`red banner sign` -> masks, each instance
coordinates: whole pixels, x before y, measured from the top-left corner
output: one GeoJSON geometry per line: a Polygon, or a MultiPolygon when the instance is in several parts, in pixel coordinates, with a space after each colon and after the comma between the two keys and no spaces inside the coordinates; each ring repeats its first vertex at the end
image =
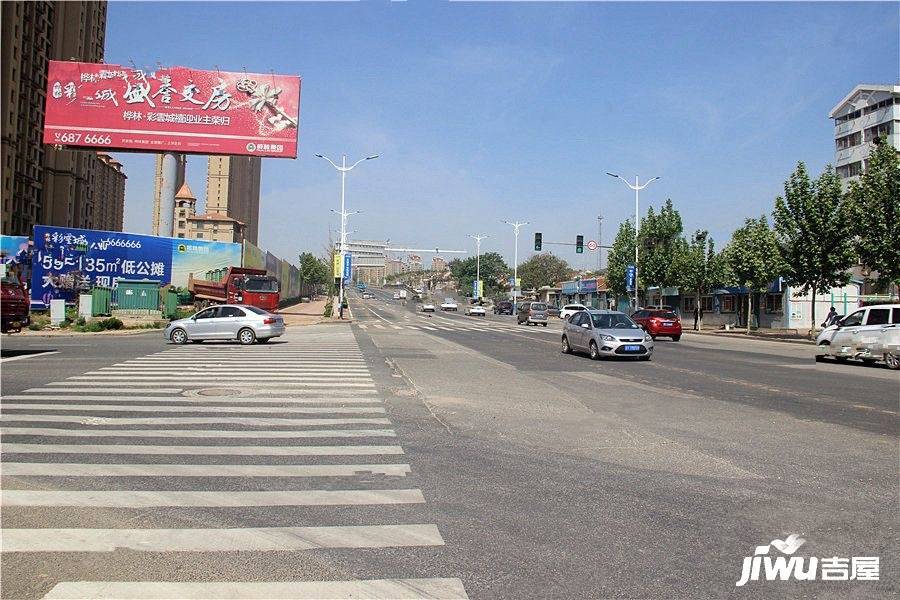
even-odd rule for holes
{"type": "Polygon", "coordinates": [[[59,61],[50,61],[47,85],[45,125],[43,142],[47,144],[104,149],[296,158],[299,120],[300,80],[298,76],[194,70],[183,67],[173,67],[152,72],[116,65],[59,61]]]}

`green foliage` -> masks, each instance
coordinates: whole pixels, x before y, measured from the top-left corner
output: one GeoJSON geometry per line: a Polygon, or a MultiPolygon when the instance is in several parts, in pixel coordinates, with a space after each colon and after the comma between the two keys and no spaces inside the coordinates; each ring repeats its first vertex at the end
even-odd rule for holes
{"type": "Polygon", "coordinates": [[[178,298],[178,304],[182,305],[193,304],[193,294],[185,287],[172,287],[178,298]]]}
{"type": "Polygon", "coordinates": [[[674,258],[675,284],[685,292],[694,292],[698,297],[710,293],[714,288],[724,285],[725,275],[721,255],[716,253],[714,241],[705,230],[697,230],[691,237],[690,242],[684,242],[680,250],[674,258]]]}
{"type": "Polygon", "coordinates": [[[329,299],[324,308],[323,316],[326,317],[331,317],[333,313],[333,299],[329,299]]]}
{"type": "MultiPolygon", "coordinates": [[[[511,272],[501,255],[495,252],[490,252],[481,255],[480,260],[481,278],[484,282],[484,295],[490,297],[508,289],[507,281],[511,272]]],[[[471,290],[476,277],[476,257],[469,257],[465,259],[454,259],[447,264],[451,274],[457,281],[458,289],[464,293],[471,290]]]]}
{"type": "Polygon", "coordinates": [[[607,281],[611,291],[620,296],[627,293],[625,286],[626,267],[634,262],[635,235],[634,226],[630,219],[620,224],[619,230],[611,247],[607,259],[607,281]]]}
{"type": "Polygon", "coordinates": [[[521,280],[522,289],[536,289],[546,285],[552,286],[559,282],[567,280],[573,275],[572,267],[564,260],[547,252],[533,256],[518,266],[518,275],[521,280]]]}
{"type": "Polygon", "coordinates": [[[646,218],[642,220],[639,235],[639,276],[646,285],[656,285],[662,287],[670,287],[676,285],[678,273],[674,267],[676,254],[682,249],[684,243],[682,237],[683,228],[681,216],[669,198],[657,215],[650,206],[646,218]]]}
{"type": "MultiPolygon", "coordinates": [[[[748,288],[751,292],[759,292],[767,289],[768,284],[783,273],[785,268],[779,249],[775,233],[769,226],[765,214],[758,219],[747,219],[743,227],[735,231],[730,242],[723,251],[726,274],[726,280],[734,284],[748,288]]],[[[748,295],[747,317],[747,329],[750,330],[752,309],[752,293],[748,295]]]]}
{"type": "Polygon", "coordinates": [[[322,285],[328,282],[330,266],[320,259],[308,252],[304,252],[299,255],[299,263],[300,279],[303,284],[322,285]]]}
{"type": "Polygon", "coordinates": [[[855,237],[854,249],[863,264],[878,274],[878,280],[883,289],[893,285],[900,285],[900,159],[896,150],[882,136],[869,156],[867,169],[860,179],[852,184],[848,196],[851,229],[855,237]]]}
{"type": "MultiPolygon", "coordinates": [[[[848,205],[841,190],[841,181],[829,165],[816,181],[811,182],[804,163],[800,162],[784,186],[785,194],[776,198],[773,215],[776,234],[781,255],[784,260],[784,276],[787,283],[801,288],[802,295],[812,291],[814,298],[817,291],[847,284],[850,277],[848,270],[853,265],[854,257],[852,246],[848,205]]],[[[812,307],[812,323],[816,322],[814,301],[812,307]]]]}

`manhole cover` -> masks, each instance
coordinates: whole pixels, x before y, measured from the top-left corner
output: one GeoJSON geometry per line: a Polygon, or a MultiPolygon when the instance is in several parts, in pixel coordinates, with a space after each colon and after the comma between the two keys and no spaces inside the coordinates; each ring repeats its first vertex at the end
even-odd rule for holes
{"type": "Polygon", "coordinates": [[[181,394],[185,396],[209,396],[213,397],[222,396],[238,396],[242,394],[242,390],[231,388],[204,388],[202,389],[186,390],[181,394]]]}

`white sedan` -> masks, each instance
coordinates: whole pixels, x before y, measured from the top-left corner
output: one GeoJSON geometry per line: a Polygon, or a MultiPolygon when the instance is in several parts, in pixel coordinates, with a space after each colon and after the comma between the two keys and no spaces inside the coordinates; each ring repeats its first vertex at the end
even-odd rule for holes
{"type": "Polygon", "coordinates": [[[451,298],[445,298],[443,302],[440,306],[442,311],[458,311],[458,305],[456,301],[451,298]]]}
{"type": "Polygon", "coordinates": [[[469,305],[465,311],[465,315],[470,316],[482,316],[482,317],[486,316],[486,311],[482,306],[476,305],[469,305]]]}
{"type": "Polygon", "coordinates": [[[435,308],[434,304],[430,302],[427,302],[423,304],[422,309],[423,312],[435,312],[435,308]]]}
{"type": "Polygon", "coordinates": [[[559,314],[559,318],[562,320],[566,320],[573,314],[587,309],[583,304],[569,304],[562,307],[559,314]]]}

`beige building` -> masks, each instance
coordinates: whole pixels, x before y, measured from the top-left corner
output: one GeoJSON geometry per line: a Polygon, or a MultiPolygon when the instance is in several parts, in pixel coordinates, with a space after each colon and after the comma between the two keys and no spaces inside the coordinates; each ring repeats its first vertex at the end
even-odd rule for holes
{"type": "Polygon", "coordinates": [[[448,270],[448,266],[446,260],[438,256],[434,256],[432,259],[432,263],[431,270],[435,272],[440,272],[448,270]]]}
{"type": "Polygon", "coordinates": [[[42,144],[48,60],[78,60],[97,63],[103,60],[107,5],[105,1],[82,1],[3,1],[2,6],[2,91],[3,95],[2,159],[3,171],[2,233],[12,235],[31,235],[35,223],[86,228],[109,228],[123,208],[124,196],[119,197],[118,186],[105,183],[111,168],[121,174],[121,164],[117,168],[91,150],[64,150],[42,144]]]}
{"type": "Polygon", "coordinates": [[[191,239],[199,239],[210,241],[230,242],[239,243],[245,239],[245,224],[228,216],[215,213],[207,213],[186,218],[189,231],[187,237],[191,239]]]}
{"type": "Polygon", "coordinates": [[[107,154],[101,152],[96,154],[100,161],[100,167],[96,170],[95,187],[95,195],[108,200],[95,204],[93,228],[110,231],[123,231],[125,189],[127,177],[122,168],[122,164],[107,154]]]}
{"type": "Polygon", "coordinates": [[[206,213],[230,217],[234,221],[243,224],[244,239],[256,245],[258,240],[261,164],[260,157],[231,156],[209,156],[208,163],[206,213]]]}
{"type": "MultiPolygon", "coordinates": [[[[163,154],[157,154],[155,164],[155,177],[153,218],[152,231],[153,235],[161,235],[160,231],[161,195],[163,174],[162,168],[163,154]]],[[[176,176],[175,187],[180,194],[185,183],[185,178],[187,158],[185,154],[175,154],[176,160],[176,176]]],[[[179,210],[176,194],[176,214],[173,220],[175,232],[172,234],[176,237],[185,237],[177,235],[178,225],[178,216],[179,210]]]]}
{"type": "Polygon", "coordinates": [[[175,210],[173,232],[173,237],[184,238],[190,238],[190,232],[188,220],[196,215],[196,198],[186,183],[182,183],[175,197],[175,210]]]}

